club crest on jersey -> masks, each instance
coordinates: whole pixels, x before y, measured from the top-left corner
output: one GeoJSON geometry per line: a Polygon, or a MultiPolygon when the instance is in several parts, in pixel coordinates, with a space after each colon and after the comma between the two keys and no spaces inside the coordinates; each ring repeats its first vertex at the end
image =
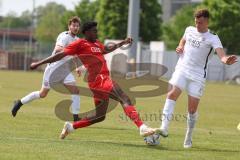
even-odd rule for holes
{"type": "Polygon", "coordinates": [[[195,39],[189,38],[188,40],[190,45],[193,47],[198,48],[200,47],[201,41],[199,41],[195,39]]]}
{"type": "Polygon", "coordinates": [[[97,47],[91,47],[91,51],[94,52],[101,52],[101,49],[97,47]]]}

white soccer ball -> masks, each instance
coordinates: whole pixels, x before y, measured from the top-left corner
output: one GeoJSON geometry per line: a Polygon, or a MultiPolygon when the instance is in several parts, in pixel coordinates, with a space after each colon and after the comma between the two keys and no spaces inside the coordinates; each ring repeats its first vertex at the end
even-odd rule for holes
{"type": "Polygon", "coordinates": [[[237,128],[240,132],[240,122],[237,127],[237,128]]]}
{"type": "Polygon", "coordinates": [[[146,137],[144,137],[144,140],[146,144],[151,146],[155,146],[160,144],[160,135],[158,134],[154,134],[146,137]]]}

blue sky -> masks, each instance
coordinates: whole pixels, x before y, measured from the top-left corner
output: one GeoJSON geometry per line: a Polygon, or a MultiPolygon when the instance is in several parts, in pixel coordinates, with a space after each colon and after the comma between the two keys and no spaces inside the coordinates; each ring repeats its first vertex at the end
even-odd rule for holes
{"type": "MultiPolygon", "coordinates": [[[[1,1],[0,6],[0,16],[5,16],[8,12],[13,11],[19,16],[23,11],[28,10],[32,10],[33,6],[33,0],[0,0],[1,1]]],[[[79,1],[82,1],[80,0],[35,0],[35,5],[36,7],[42,5],[44,6],[46,3],[51,2],[55,2],[61,4],[62,4],[68,9],[74,10],[74,4],[78,4],[79,1]]]]}

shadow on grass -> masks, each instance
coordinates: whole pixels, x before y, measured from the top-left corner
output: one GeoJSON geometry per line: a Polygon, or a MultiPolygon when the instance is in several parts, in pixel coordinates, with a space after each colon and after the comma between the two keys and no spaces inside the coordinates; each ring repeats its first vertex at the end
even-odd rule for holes
{"type": "Polygon", "coordinates": [[[161,146],[153,146],[145,145],[143,140],[143,144],[137,144],[122,142],[105,141],[95,141],[91,140],[93,141],[82,141],[80,142],[92,143],[99,144],[103,144],[107,145],[106,144],[118,146],[128,147],[141,148],[156,149],[161,150],[165,148],[161,146]]]}
{"type": "Polygon", "coordinates": [[[227,149],[211,148],[195,146],[193,148],[189,149],[180,148],[172,147],[165,147],[162,145],[161,144],[157,146],[150,146],[145,144],[143,140],[141,144],[139,144],[140,141],[125,142],[106,140],[107,141],[89,140],[74,139],[70,138],[70,137],[64,140],[56,139],[49,138],[51,139],[43,138],[39,138],[19,137],[6,137],[4,138],[0,137],[0,140],[2,141],[14,140],[14,141],[18,140],[23,141],[38,141],[36,142],[46,141],[50,143],[59,143],[74,144],[79,145],[79,143],[84,144],[82,143],[90,144],[88,143],[103,145],[103,144],[108,145],[113,145],[118,147],[120,146],[124,147],[143,148],[157,150],[161,151],[180,152],[204,152],[227,153],[240,153],[240,151],[236,149],[227,149]]]}
{"type": "Polygon", "coordinates": [[[97,129],[97,130],[101,129],[106,130],[134,130],[130,128],[131,129],[127,128],[118,128],[104,127],[91,127],[93,126],[89,127],[89,129],[97,129]]]}
{"type": "Polygon", "coordinates": [[[129,147],[140,148],[144,148],[158,150],[166,151],[181,152],[218,152],[235,153],[240,153],[240,151],[232,149],[233,150],[213,148],[194,147],[190,149],[186,149],[182,148],[183,149],[169,148],[165,147],[161,145],[155,146],[153,146],[145,145],[143,141],[143,144],[137,144],[122,142],[103,141],[83,141],[81,142],[100,144],[106,144],[120,146],[129,147]]]}
{"type": "Polygon", "coordinates": [[[240,151],[238,150],[231,149],[233,150],[228,149],[230,150],[226,149],[213,148],[201,147],[193,147],[194,150],[189,150],[192,151],[196,151],[211,152],[227,152],[232,153],[230,152],[235,153],[240,153],[240,151]]]}
{"type": "Polygon", "coordinates": [[[235,149],[236,150],[232,149],[233,150],[214,148],[210,148],[204,147],[206,148],[200,147],[195,147],[195,146],[189,149],[183,149],[185,148],[179,149],[173,148],[169,148],[161,146],[152,146],[153,149],[159,149],[167,151],[182,152],[219,152],[234,153],[240,153],[240,151],[235,149]]]}

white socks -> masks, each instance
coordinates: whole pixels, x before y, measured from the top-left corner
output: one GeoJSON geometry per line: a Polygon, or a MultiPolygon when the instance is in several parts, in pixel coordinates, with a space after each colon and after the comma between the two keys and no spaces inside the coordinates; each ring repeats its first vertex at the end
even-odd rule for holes
{"type": "Polygon", "coordinates": [[[80,96],[78,95],[71,95],[72,99],[72,103],[71,108],[72,114],[79,114],[80,112],[80,96]]]}
{"type": "Polygon", "coordinates": [[[173,113],[176,102],[176,101],[170,99],[166,99],[166,100],[163,111],[162,119],[162,123],[160,128],[165,131],[169,130],[168,129],[169,124],[173,117],[173,113]]]}
{"type": "MultiPolygon", "coordinates": [[[[80,110],[80,96],[78,95],[71,95],[72,99],[72,103],[71,108],[73,114],[79,114],[80,110]]],[[[35,91],[35,92],[30,93],[21,99],[21,103],[24,104],[26,104],[36,99],[39,99],[40,97],[40,93],[39,91],[35,91]]]]}
{"type": "Polygon", "coordinates": [[[144,124],[142,124],[139,129],[142,130],[146,130],[144,129],[148,128],[148,126],[144,124]]]}
{"type": "Polygon", "coordinates": [[[192,139],[192,133],[195,126],[195,124],[197,120],[197,115],[198,115],[196,111],[194,114],[192,114],[188,113],[187,120],[187,129],[186,133],[185,140],[188,139],[192,139]]]}
{"type": "Polygon", "coordinates": [[[24,104],[31,102],[32,100],[39,99],[40,98],[40,94],[39,91],[34,91],[36,92],[33,92],[29,94],[21,99],[21,103],[24,104]]]}

